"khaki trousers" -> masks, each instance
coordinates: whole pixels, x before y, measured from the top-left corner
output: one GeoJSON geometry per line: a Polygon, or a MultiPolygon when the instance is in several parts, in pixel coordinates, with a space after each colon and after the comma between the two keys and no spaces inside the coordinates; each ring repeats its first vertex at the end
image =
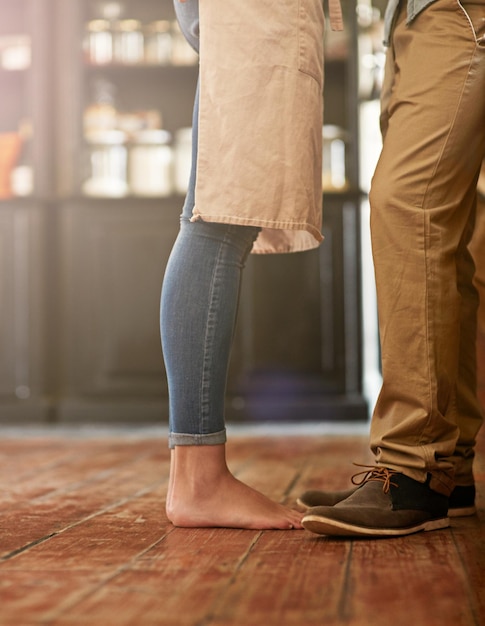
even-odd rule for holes
{"type": "Polygon", "coordinates": [[[370,191],[372,243],[376,277],[382,360],[383,384],[371,422],[371,447],[379,464],[402,472],[422,483],[431,474],[431,488],[448,495],[455,484],[467,485],[473,482],[472,467],[476,435],[482,423],[482,415],[476,392],[476,317],[478,298],[473,282],[474,264],[468,249],[475,219],[477,178],[485,151],[485,27],[485,0],[461,4],[456,0],[437,0],[406,26],[406,5],[404,1],[395,22],[388,56],[381,123],[384,136],[383,148],[370,191]]]}

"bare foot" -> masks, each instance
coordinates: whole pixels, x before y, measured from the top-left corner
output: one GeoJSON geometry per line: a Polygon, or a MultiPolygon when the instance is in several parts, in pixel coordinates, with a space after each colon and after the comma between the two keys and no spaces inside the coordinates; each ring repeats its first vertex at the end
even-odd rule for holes
{"type": "Polygon", "coordinates": [[[216,527],[258,529],[301,529],[301,519],[303,514],[272,501],[264,495],[238,480],[228,470],[225,459],[225,445],[214,446],[179,446],[172,451],[171,468],[166,507],[169,520],[176,526],[185,527],[216,527]]]}

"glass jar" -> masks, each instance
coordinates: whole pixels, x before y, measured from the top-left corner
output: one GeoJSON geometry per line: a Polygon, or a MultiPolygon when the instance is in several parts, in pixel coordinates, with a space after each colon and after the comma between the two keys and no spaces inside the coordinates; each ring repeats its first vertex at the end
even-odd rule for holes
{"type": "Polygon", "coordinates": [[[131,193],[141,196],[166,197],[173,193],[173,153],[170,145],[171,135],[165,130],[144,130],[134,135],[134,142],[130,150],[129,159],[129,184],[131,193]]]}
{"type": "Polygon", "coordinates": [[[123,64],[139,64],[144,62],[144,38],[140,21],[131,19],[117,21],[114,26],[114,30],[113,53],[115,62],[123,64]]]}
{"type": "Polygon", "coordinates": [[[112,197],[123,197],[128,193],[127,172],[127,158],[126,137],[124,132],[117,130],[103,130],[87,134],[86,139],[89,144],[90,178],[83,184],[83,192],[89,196],[112,197]]]}
{"type": "Polygon", "coordinates": [[[171,62],[172,50],[172,35],[170,22],[166,20],[161,20],[150,23],[147,27],[145,34],[145,60],[147,64],[156,65],[166,65],[171,62]]]}
{"type": "Polygon", "coordinates": [[[14,71],[25,70],[31,66],[31,41],[29,36],[25,35],[16,35],[12,36],[0,36],[0,67],[6,70],[14,71]]]}
{"type": "Polygon", "coordinates": [[[101,65],[111,63],[113,59],[113,39],[110,22],[107,20],[98,19],[88,22],[87,27],[86,50],[87,58],[88,62],[97,65],[101,65]]]}
{"type": "Polygon", "coordinates": [[[21,164],[12,169],[11,180],[11,189],[14,196],[19,197],[26,197],[32,195],[34,188],[34,175],[33,166],[26,164],[21,164]]]}
{"type": "Polygon", "coordinates": [[[336,191],[342,191],[347,187],[345,131],[340,127],[333,125],[323,125],[323,148],[322,171],[322,184],[323,190],[336,191]]]}

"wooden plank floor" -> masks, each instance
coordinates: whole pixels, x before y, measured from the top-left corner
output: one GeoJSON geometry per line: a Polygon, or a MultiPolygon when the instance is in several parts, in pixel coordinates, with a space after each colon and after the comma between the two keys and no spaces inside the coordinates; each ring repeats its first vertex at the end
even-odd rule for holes
{"type": "MultiPolygon", "coordinates": [[[[274,625],[425,626],[479,626],[485,624],[485,461],[485,442],[482,436],[476,471],[479,515],[453,521],[451,529],[388,540],[352,540],[323,538],[304,531],[256,531],[216,529],[176,529],[167,521],[164,512],[169,457],[164,437],[136,437],[115,434],[99,437],[6,437],[0,442],[0,624],[4,626],[55,625],[270,626],[274,625]]],[[[233,437],[228,446],[229,464],[238,477],[276,499],[290,503],[303,490],[325,484],[333,488],[346,488],[353,470],[350,461],[370,462],[365,436],[257,436],[233,437]]]]}

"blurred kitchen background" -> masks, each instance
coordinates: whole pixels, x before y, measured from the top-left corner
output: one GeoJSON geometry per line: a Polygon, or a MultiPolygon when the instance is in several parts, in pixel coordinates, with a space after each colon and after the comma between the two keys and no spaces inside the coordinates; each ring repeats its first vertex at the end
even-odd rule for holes
{"type": "MultiPolygon", "coordinates": [[[[0,0],[0,423],[18,424],[73,423],[167,423],[167,390],[159,337],[159,298],[165,265],[177,231],[190,165],[190,127],[198,61],[177,27],[171,0],[0,0]]],[[[227,421],[247,423],[305,421],[366,423],[380,384],[377,321],[369,239],[367,191],[380,148],[378,100],[383,70],[382,23],[384,0],[343,1],[346,30],[342,33],[326,33],[324,156],[322,179],[325,242],[317,251],[250,258],[245,275],[240,314],[228,382],[227,421]]]]}

